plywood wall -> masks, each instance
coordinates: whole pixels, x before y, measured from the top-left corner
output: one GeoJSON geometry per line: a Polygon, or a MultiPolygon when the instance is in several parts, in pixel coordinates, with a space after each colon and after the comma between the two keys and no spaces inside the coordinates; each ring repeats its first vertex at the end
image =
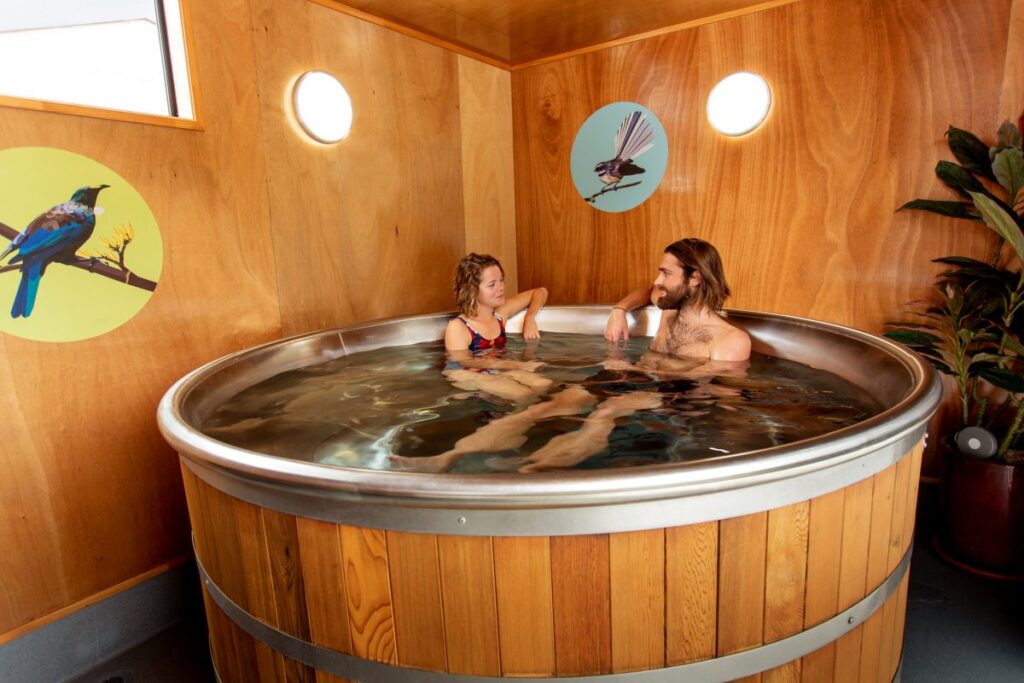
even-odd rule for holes
{"type": "Polygon", "coordinates": [[[34,145],[63,148],[98,160],[131,182],[153,209],[164,239],[165,263],[159,286],[142,312],[117,330],[92,340],[62,344],[38,343],[0,334],[0,616],[0,642],[178,560],[190,552],[184,500],[176,458],[157,433],[154,416],[158,399],[174,380],[209,359],[283,335],[374,318],[450,308],[450,274],[466,246],[493,251],[514,271],[511,188],[502,202],[465,201],[492,193],[494,176],[510,175],[511,157],[474,158],[471,174],[463,172],[460,102],[467,97],[479,104],[473,116],[499,136],[496,145],[512,147],[508,74],[476,65],[462,72],[456,55],[302,0],[206,0],[190,3],[197,84],[201,91],[203,131],[195,131],[0,107],[0,148],[34,145]],[[342,145],[327,147],[307,143],[295,132],[284,108],[287,85],[308,67],[331,70],[348,86],[357,112],[352,134],[342,145]]]}
{"type": "MultiPolygon", "coordinates": [[[[734,294],[729,306],[812,317],[878,332],[905,302],[925,294],[937,269],[928,260],[947,254],[986,256],[993,242],[981,226],[895,209],[912,198],[944,194],[932,171],[939,158],[950,158],[942,136],[949,123],[991,135],[999,125],[1011,0],[862,0],[818,0],[797,3],[513,73],[513,96],[519,277],[524,286],[547,285],[554,303],[609,302],[653,278],[662,247],[680,237],[694,235],[710,240],[721,250],[734,294]],[[572,185],[568,162],[575,133],[593,110],[614,101],[635,101],[654,111],[665,127],[669,143],[668,169],[658,190],[644,205],[622,214],[601,213],[583,202],[572,185]],[[732,140],[711,130],[704,115],[706,96],[716,81],[739,69],[762,73],[773,89],[774,104],[765,125],[750,135],[732,140]]],[[[1006,106],[1019,112],[1024,101],[1006,106]]]]}

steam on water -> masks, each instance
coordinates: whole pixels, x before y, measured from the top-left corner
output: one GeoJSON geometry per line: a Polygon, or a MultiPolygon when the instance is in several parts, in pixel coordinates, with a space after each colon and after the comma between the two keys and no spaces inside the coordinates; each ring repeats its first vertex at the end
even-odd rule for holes
{"type": "MultiPolygon", "coordinates": [[[[596,407],[611,398],[639,392],[657,393],[655,404],[609,422],[606,447],[572,467],[591,469],[696,460],[775,446],[823,434],[860,421],[881,411],[881,406],[862,389],[833,374],[793,362],[755,353],[747,370],[695,379],[632,369],[605,369],[609,351],[602,337],[546,332],[539,343],[528,344],[513,336],[501,358],[545,363],[535,372],[552,383],[530,401],[513,402],[482,391],[458,388],[443,373],[447,363],[441,342],[378,349],[278,375],[245,390],[220,407],[203,425],[203,431],[213,438],[257,452],[332,465],[376,469],[417,469],[415,459],[399,466],[389,455],[421,458],[448,452],[459,440],[502,417],[519,413],[578,383],[594,399],[576,414],[540,419],[506,449],[466,454],[451,465],[450,472],[515,472],[554,437],[583,429],[596,407]]],[[[648,339],[633,339],[621,352],[621,359],[636,364],[647,349],[648,339]]]]}

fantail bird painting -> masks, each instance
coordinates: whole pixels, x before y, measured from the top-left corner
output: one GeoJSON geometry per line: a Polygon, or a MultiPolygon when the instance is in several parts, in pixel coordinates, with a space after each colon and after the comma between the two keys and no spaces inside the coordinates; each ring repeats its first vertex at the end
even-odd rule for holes
{"type": "Polygon", "coordinates": [[[594,170],[601,182],[609,186],[614,186],[621,182],[624,177],[646,173],[645,169],[633,163],[636,158],[653,147],[654,133],[645,115],[638,110],[629,114],[618,128],[615,139],[615,155],[612,159],[598,163],[594,170]]]}

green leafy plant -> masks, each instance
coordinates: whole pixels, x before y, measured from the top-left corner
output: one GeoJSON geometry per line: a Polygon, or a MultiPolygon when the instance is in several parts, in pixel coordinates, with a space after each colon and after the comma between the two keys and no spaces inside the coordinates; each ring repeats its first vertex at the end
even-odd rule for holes
{"type": "Polygon", "coordinates": [[[995,144],[990,146],[971,133],[951,126],[947,132],[948,146],[959,163],[940,161],[934,170],[941,181],[959,195],[959,200],[915,199],[900,209],[915,209],[982,223],[997,234],[996,247],[989,263],[957,255],[934,259],[947,267],[936,279],[936,293],[932,301],[914,302],[908,320],[887,323],[887,337],[906,344],[923,355],[937,370],[954,378],[960,403],[962,426],[984,426],[1000,438],[996,458],[1010,464],[1024,463],[1024,453],[1018,447],[1024,431],[1024,279],[1020,264],[1024,261],[1024,148],[1021,131],[1024,126],[1024,114],[1016,125],[1006,120],[999,128],[995,144]]]}

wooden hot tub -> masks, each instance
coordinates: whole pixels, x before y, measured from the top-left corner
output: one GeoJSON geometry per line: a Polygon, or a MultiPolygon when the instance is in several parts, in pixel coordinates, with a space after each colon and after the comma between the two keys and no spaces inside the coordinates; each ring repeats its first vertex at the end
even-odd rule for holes
{"type": "MultiPolygon", "coordinates": [[[[414,317],[304,335],[235,354],[196,370],[171,388],[159,406],[160,429],[179,452],[203,583],[215,666],[222,681],[491,681],[512,676],[621,682],[759,680],[892,681],[901,661],[908,571],[924,428],[941,395],[931,367],[896,344],[846,328],[787,316],[732,312],[729,318],[752,334],[755,349],[829,370],[869,390],[887,409],[862,423],[788,445],[694,462],[621,469],[490,475],[427,474],[360,470],[296,461],[245,451],[205,437],[195,427],[229,396],[270,376],[362,350],[441,338],[448,315],[414,317]]],[[[554,307],[541,312],[541,330],[601,333],[607,307],[554,307]]],[[[649,309],[635,319],[634,334],[652,333],[658,313],[649,309]]]]}

